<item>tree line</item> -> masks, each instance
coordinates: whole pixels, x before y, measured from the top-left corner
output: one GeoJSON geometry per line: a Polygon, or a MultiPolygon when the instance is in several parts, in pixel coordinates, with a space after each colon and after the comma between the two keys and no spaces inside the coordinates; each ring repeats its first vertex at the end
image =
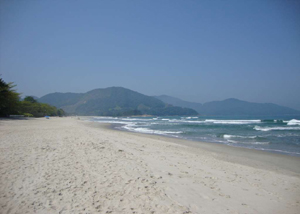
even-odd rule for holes
{"type": "Polygon", "coordinates": [[[11,82],[7,83],[0,77],[0,117],[8,117],[11,115],[22,115],[26,117],[32,117],[55,116],[65,116],[65,112],[61,109],[57,109],[56,107],[44,103],[40,103],[32,97],[28,96],[23,100],[21,100],[20,95],[15,89],[15,85],[11,82]]]}

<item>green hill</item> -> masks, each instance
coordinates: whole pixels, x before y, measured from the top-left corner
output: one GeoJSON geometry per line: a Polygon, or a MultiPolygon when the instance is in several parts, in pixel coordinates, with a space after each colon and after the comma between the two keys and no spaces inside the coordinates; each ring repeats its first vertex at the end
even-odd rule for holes
{"type": "Polygon", "coordinates": [[[45,103],[61,108],[66,112],[72,114],[90,116],[118,116],[141,115],[155,115],[160,116],[183,115],[197,115],[196,111],[191,109],[173,106],[169,104],[166,104],[160,100],[153,97],[144,95],[140,93],[120,87],[111,87],[109,88],[92,90],[86,93],[54,93],[46,95],[40,98],[39,101],[45,103]]]}

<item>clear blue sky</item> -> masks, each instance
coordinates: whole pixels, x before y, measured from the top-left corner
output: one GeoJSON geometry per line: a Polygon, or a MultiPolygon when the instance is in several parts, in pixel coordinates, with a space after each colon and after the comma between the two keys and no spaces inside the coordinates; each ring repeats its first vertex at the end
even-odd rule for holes
{"type": "Polygon", "coordinates": [[[226,99],[231,97],[253,102],[271,102],[300,109],[300,1],[284,0],[251,0],[221,1],[215,0],[147,1],[130,0],[114,1],[81,1],[77,0],[49,1],[2,1],[0,3],[0,71],[4,80],[16,82],[18,91],[26,95],[42,96],[54,92],[85,92],[92,89],[113,86],[122,86],[149,95],[171,95],[185,100],[201,102],[226,99]]]}

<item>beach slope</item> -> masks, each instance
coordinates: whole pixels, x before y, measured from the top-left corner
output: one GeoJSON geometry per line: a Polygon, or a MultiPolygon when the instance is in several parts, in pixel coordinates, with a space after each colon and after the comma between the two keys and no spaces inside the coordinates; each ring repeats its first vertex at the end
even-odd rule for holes
{"type": "Polygon", "coordinates": [[[241,150],[211,145],[200,147],[191,146],[184,141],[168,139],[156,136],[151,136],[112,130],[95,123],[78,120],[74,118],[52,118],[48,120],[43,118],[24,120],[0,120],[0,213],[173,213],[298,213],[300,209],[300,187],[299,158],[272,154],[266,155],[266,159],[262,158],[264,154],[249,150],[241,150]],[[257,156],[256,160],[250,159],[257,156]],[[245,160],[241,154],[245,154],[245,160]]]}

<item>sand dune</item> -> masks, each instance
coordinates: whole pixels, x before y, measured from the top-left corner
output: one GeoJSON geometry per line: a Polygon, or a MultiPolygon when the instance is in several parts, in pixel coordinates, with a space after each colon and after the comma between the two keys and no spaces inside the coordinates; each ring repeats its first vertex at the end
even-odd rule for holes
{"type": "Polygon", "coordinates": [[[48,120],[43,118],[26,120],[0,120],[0,213],[179,213],[299,213],[300,207],[300,174],[297,169],[300,163],[299,158],[276,155],[268,155],[267,162],[259,159],[251,161],[251,156],[244,160],[237,154],[235,159],[234,152],[256,153],[252,151],[229,149],[232,153],[224,153],[219,149],[213,149],[189,146],[183,141],[119,131],[111,130],[99,125],[71,118],[52,118],[48,120]],[[276,165],[276,162],[288,163],[289,168],[285,168],[281,165],[276,165]]]}

